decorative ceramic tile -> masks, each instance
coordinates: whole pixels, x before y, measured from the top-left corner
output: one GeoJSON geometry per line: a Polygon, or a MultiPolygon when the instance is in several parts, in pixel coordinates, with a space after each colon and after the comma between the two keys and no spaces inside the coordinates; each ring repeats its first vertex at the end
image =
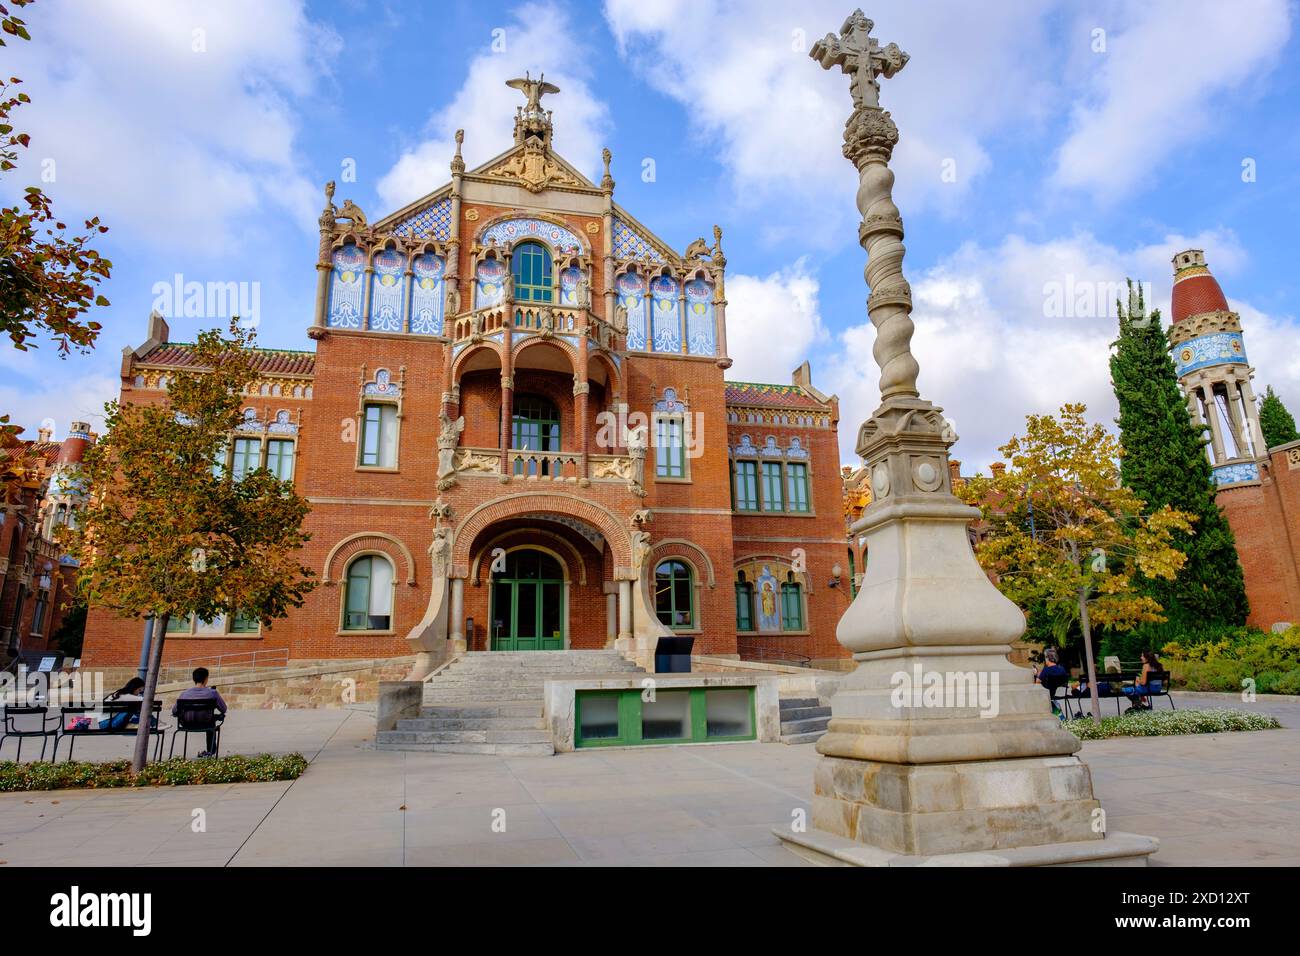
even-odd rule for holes
{"type": "Polygon", "coordinates": [[[450,239],[451,212],[451,198],[444,198],[413,214],[393,228],[393,234],[409,238],[430,239],[446,242],[450,239]]]}
{"type": "Polygon", "coordinates": [[[651,262],[664,263],[666,259],[653,245],[650,240],[616,217],[613,222],[613,244],[615,257],[621,259],[643,259],[648,257],[651,262]]]}
{"type": "Polygon", "coordinates": [[[1190,372],[1206,367],[1224,364],[1247,364],[1242,334],[1238,332],[1217,332],[1191,339],[1177,347],[1174,357],[1177,375],[1181,376],[1190,372]]]}

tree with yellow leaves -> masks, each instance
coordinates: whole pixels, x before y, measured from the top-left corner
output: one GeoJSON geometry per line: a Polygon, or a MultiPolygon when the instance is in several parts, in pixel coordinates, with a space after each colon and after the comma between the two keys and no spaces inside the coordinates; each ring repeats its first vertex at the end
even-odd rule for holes
{"type": "Polygon", "coordinates": [[[1065,404],[1057,415],[1029,415],[1024,436],[1014,437],[1000,449],[1010,465],[990,477],[978,476],[959,489],[964,500],[981,509],[988,532],[975,551],[983,567],[994,575],[1001,593],[1032,613],[1049,615],[1059,636],[1077,620],[1082,633],[1094,721],[1101,720],[1091,636],[1092,622],[1125,631],[1143,622],[1164,621],[1160,604],[1134,587],[1136,577],[1174,579],[1187,557],[1171,545],[1175,530],[1190,533],[1193,517],[1167,506],[1145,515],[1143,501],[1120,484],[1119,461],[1123,453],[1117,439],[1099,424],[1088,423],[1084,404],[1065,404]]]}

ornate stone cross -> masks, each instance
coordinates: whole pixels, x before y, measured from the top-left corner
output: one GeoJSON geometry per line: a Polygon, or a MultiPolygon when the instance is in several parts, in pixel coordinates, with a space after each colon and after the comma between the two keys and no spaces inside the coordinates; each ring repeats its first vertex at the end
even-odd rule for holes
{"type": "Polygon", "coordinates": [[[838,37],[829,33],[812,47],[811,54],[826,70],[838,65],[843,73],[852,75],[850,91],[856,108],[880,108],[878,76],[892,77],[906,65],[910,57],[893,42],[881,48],[875,38],[869,36],[875,24],[857,8],[843,23],[838,37]]]}

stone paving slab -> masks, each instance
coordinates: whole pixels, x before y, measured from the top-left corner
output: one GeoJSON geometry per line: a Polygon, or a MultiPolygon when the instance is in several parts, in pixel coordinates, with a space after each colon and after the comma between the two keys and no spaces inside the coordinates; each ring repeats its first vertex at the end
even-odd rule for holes
{"type": "MultiPolygon", "coordinates": [[[[807,810],[816,751],[811,745],[743,744],[588,752],[536,758],[385,752],[373,750],[374,715],[360,710],[236,711],[225,739],[225,752],[303,752],[313,764],[298,782],[0,795],[0,866],[47,865],[358,866],[485,865],[806,866],[780,844],[770,828],[789,825],[796,810],[807,810]],[[192,824],[196,808],[205,811],[206,832],[195,832],[192,824]]],[[[1154,865],[1300,865],[1300,700],[1260,703],[1289,729],[1254,733],[1089,741],[1082,752],[1108,815],[1107,827],[1161,838],[1154,865]]],[[[1203,695],[1179,695],[1180,706],[1248,706],[1203,695]]],[[[114,751],[96,758],[125,755],[127,741],[87,741],[114,751]]]]}

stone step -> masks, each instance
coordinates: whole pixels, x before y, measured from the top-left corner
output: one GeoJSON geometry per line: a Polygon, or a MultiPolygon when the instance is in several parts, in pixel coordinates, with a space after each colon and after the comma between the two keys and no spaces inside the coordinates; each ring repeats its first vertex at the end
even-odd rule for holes
{"type": "Polygon", "coordinates": [[[831,708],[823,706],[808,706],[810,707],[786,708],[781,706],[779,714],[782,721],[794,721],[820,717],[829,718],[832,714],[831,708]]]}
{"type": "Polygon", "coordinates": [[[423,705],[420,710],[422,717],[440,719],[465,719],[523,717],[543,717],[544,705],[539,701],[485,703],[461,705],[457,704],[443,704],[423,705]]]}
{"type": "Polygon", "coordinates": [[[463,718],[431,717],[405,718],[398,720],[396,729],[402,731],[464,731],[523,729],[545,729],[546,725],[542,716],[492,716],[463,718]]]}
{"type": "Polygon", "coordinates": [[[782,719],[780,726],[781,734],[800,734],[811,732],[824,733],[827,728],[829,717],[817,717],[808,719],[787,721],[782,719]]]}
{"type": "Polygon", "coordinates": [[[588,667],[560,667],[556,666],[536,667],[515,667],[511,666],[493,667],[473,667],[461,668],[457,666],[450,667],[429,680],[430,684],[456,677],[510,676],[517,677],[528,677],[536,675],[589,675],[614,674],[621,675],[645,673],[637,668],[600,665],[588,667]]]}
{"type": "Polygon", "coordinates": [[[513,744],[536,743],[549,743],[552,738],[546,729],[451,730],[401,729],[383,732],[386,742],[395,742],[429,744],[455,744],[460,743],[471,744],[498,743],[513,744]]]}
{"type": "Polygon", "coordinates": [[[824,733],[824,731],[814,731],[810,732],[793,734],[784,734],[779,738],[782,743],[789,745],[796,745],[816,742],[824,733]]]}
{"type": "Polygon", "coordinates": [[[526,701],[542,701],[542,687],[523,687],[513,686],[496,689],[453,688],[440,691],[426,691],[421,702],[426,705],[445,704],[471,704],[479,702],[526,701]]]}
{"type": "Polygon", "coordinates": [[[439,743],[428,742],[422,743],[393,737],[402,732],[386,731],[376,735],[376,743],[379,749],[387,750],[442,753],[508,756],[550,756],[554,754],[553,744],[548,740],[543,742],[506,743],[453,742],[439,743]]]}

